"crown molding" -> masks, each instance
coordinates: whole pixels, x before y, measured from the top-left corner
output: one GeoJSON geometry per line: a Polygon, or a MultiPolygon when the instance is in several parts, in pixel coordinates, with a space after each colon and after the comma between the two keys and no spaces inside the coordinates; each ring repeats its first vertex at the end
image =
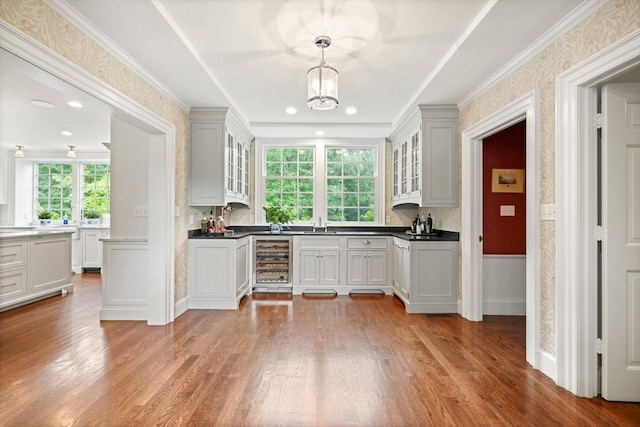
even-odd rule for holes
{"type": "Polygon", "coordinates": [[[598,0],[596,1],[586,1],[581,4],[556,24],[504,66],[458,102],[459,109],[463,108],[486,91],[530,60],[536,55],[542,51],[569,31],[588,16],[595,12],[607,3],[607,0],[598,0]]]}
{"type": "Polygon", "coordinates": [[[189,112],[189,108],[186,103],[162,83],[117,44],[64,0],[43,0],[43,2],[62,17],[91,38],[119,61],[139,75],[149,84],[181,108],[184,112],[189,112]]]}

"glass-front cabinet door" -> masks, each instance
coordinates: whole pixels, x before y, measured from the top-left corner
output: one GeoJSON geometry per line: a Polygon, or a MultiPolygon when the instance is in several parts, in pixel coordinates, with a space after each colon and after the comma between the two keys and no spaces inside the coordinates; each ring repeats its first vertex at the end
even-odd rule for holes
{"type": "Polygon", "coordinates": [[[392,156],[393,156],[392,163],[392,195],[394,199],[398,197],[399,193],[398,189],[399,173],[398,167],[399,159],[398,160],[399,155],[399,151],[397,147],[394,146],[392,156]]]}
{"type": "Polygon", "coordinates": [[[410,157],[411,161],[411,166],[410,171],[411,175],[410,184],[410,188],[409,192],[411,193],[420,192],[420,163],[419,159],[420,149],[420,145],[419,138],[420,132],[419,130],[411,136],[411,153],[410,157]]]}
{"type": "Polygon", "coordinates": [[[235,192],[235,175],[236,169],[235,162],[236,164],[235,145],[235,138],[231,133],[227,132],[227,171],[226,188],[227,192],[235,192]]]}
{"type": "Polygon", "coordinates": [[[405,195],[407,192],[407,154],[408,149],[406,141],[401,144],[401,160],[400,183],[401,188],[400,193],[405,195]]]}

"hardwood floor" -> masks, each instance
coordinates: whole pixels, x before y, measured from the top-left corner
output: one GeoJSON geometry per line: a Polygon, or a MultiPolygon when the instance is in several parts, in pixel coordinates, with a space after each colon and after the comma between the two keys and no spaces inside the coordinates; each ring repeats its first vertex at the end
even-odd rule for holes
{"type": "Polygon", "coordinates": [[[168,326],[148,326],[142,322],[100,322],[98,318],[101,296],[99,274],[75,276],[75,293],[58,296],[0,314],[0,426],[137,425],[246,426],[500,426],[504,425],[621,426],[640,425],[640,404],[609,403],[599,398],[577,398],[525,363],[524,317],[488,317],[481,323],[468,322],[457,315],[407,315],[399,299],[388,296],[313,298],[258,294],[243,300],[239,311],[190,310],[168,326]]]}

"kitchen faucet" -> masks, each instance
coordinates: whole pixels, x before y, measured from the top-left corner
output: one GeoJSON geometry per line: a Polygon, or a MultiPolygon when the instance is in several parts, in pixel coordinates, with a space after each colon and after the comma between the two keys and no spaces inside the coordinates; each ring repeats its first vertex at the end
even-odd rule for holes
{"type": "MultiPolygon", "coordinates": [[[[322,225],[322,218],[320,215],[318,218],[318,228],[323,228],[322,225]]],[[[323,231],[326,232],[327,230],[327,222],[325,222],[324,229],[323,231]]]]}

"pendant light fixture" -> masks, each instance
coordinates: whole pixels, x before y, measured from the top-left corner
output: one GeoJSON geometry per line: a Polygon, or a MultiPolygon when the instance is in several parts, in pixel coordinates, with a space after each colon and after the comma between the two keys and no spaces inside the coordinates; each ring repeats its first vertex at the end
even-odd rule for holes
{"type": "Polygon", "coordinates": [[[25,156],[25,155],[22,149],[23,149],[23,146],[19,145],[16,145],[17,149],[18,150],[14,153],[14,157],[19,158],[24,158],[25,156]]]}
{"type": "Polygon", "coordinates": [[[308,70],[307,74],[308,86],[308,98],[307,103],[310,108],[316,110],[328,110],[337,108],[338,104],[338,79],[339,75],[336,69],[327,65],[324,59],[324,49],[330,46],[332,40],[327,36],[321,35],[314,40],[314,44],[321,49],[322,57],[320,64],[308,70]]]}
{"type": "Polygon", "coordinates": [[[66,155],[66,157],[71,158],[76,158],[76,154],[74,150],[75,148],[75,146],[71,145],[69,145],[69,150],[66,155]]]}

